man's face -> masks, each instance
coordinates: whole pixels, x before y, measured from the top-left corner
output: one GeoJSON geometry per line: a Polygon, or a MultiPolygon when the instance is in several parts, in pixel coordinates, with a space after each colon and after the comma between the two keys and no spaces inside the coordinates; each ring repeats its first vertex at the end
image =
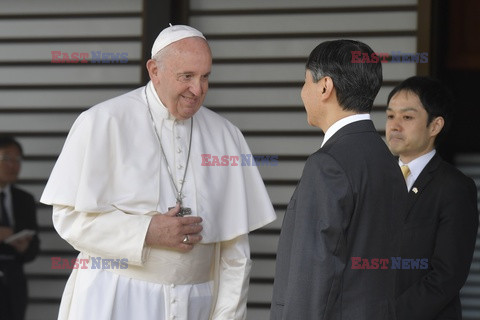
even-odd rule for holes
{"type": "Polygon", "coordinates": [[[0,186],[3,187],[8,184],[14,183],[17,180],[21,165],[21,155],[20,150],[15,145],[0,148],[0,186]]]}
{"type": "Polygon", "coordinates": [[[409,91],[398,91],[391,99],[387,108],[386,133],[387,143],[392,153],[399,156],[403,163],[407,163],[416,158],[433,150],[434,146],[434,141],[438,132],[435,119],[431,123],[427,125],[428,115],[417,95],[409,91]]]}
{"type": "Polygon", "coordinates": [[[193,37],[180,40],[171,44],[169,50],[163,57],[161,62],[158,62],[157,74],[152,80],[158,95],[163,104],[167,107],[170,113],[178,120],[184,120],[192,117],[199,109],[203,103],[208,89],[208,80],[211,70],[212,59],[210,50],[205,40],[197,37],[193,37]]]}
{"type": "Polygon", "coordinates": [[[305,82],[302,88],[301,93],[301,97],[307,113],[307,120],[309,125],[318,127],[319,107],[320,96],[321,92],[320,89],[321,85],[319,80],[316,84],[314,81],[310,70],[306,70],[305,78],[305,82]]]}

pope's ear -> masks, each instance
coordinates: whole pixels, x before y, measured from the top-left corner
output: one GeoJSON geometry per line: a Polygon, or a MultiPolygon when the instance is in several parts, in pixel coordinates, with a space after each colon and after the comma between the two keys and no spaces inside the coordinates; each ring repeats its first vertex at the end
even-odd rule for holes
{"type": "Polygon", "coordinates": [[[149,59],[146,64],[146,67],[148,71],[150,79],[153,81],[155,77],[157,77],[158,70],[157,61],[153,60],[154,59],[149,59]]]}

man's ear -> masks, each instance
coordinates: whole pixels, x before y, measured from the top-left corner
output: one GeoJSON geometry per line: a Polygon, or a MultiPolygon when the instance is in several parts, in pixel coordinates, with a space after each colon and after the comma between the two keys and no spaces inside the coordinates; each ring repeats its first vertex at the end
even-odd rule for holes
{"type": "Polygon", "coordinates": [[[330,77],[326,76],[322,78],[319,83],[321,85],[321,89],[322,98],[325,100],[329,99],[333,92],[334,92],[334,88],[333,81],[330,77]]]}
{"type": "Polygon", "coordinates": [[[146,67],[148,71],[150,79],[155,83],[157,82],[157,78],[159,70],[157,63],[157,61],[152,59],[149,59],[146,64],[146,67]]]}
{"type": "Polygon", "coordinates": [[[433,138],[433,136],[437,136],[441,131],[444,126],[445,122],[443,117],[439,116],[435,118],[434,118],[429,125],[430,129],[430,134],[433,138]]]}

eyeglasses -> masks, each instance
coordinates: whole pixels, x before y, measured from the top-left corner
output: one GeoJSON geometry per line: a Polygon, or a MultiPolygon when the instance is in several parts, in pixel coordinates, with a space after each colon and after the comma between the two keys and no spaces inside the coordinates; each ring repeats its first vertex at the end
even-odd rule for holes
{"type": "Polygon", "coordinates": [[[14,156],[4,155],[0,155],[0,162],[4,162],[11,163],[19,164],[22,160],[22,157],[20,156],[14,156]]]}

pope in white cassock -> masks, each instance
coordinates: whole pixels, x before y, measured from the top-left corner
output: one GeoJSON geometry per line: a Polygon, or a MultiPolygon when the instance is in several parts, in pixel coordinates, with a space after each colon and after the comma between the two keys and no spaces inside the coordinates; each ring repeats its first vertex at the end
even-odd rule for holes
{"type": "Polygon", "coordinates": [[[246,302],[251,264],[248,233],[274,220],[275,214],[256,166],[243,166],[238,162],[231,162],[226,166],[202,166],[202,154],[235,157],[251,153],[239,129],[223,118],[202,106],[207,90],[212,61],[210,49],[202,33],[192,27],[176,25],[164,29],[155,41],[147,67],[151,81],[145,86],[97,105],[82,113],[74,123],[40,201],[53,206],[53,221],[57,232],[79,252],[78,259],[89,259],[89,264],[73,270],[63,294],[58,319],[113,319],[118,320],[147,319],[246,319],[246,302]],[[111,261],[121,261],[120,267],[111,261]]]}

